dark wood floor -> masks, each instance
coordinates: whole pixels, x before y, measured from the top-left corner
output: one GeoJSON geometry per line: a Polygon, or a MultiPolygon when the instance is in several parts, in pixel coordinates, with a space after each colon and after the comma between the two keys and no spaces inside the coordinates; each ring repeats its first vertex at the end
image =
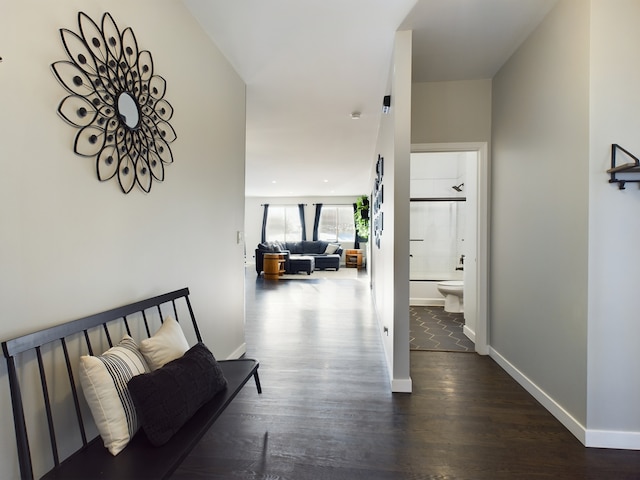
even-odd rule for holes
{"type": "Polygon", "coordinates": [[[439,352],[411,352],[413,394],[390,394],[383,352],[377,330],[366,281],[313,279],[268,282],[249,273],[247,277],[247,354],[261,359],[260,373],[264,392],[260,397],[249,383],[174,475],[174,479],[356,480],[447,479],[640,479],[640,452],[587,449],[489,358],[474,354],[439,352]]]}

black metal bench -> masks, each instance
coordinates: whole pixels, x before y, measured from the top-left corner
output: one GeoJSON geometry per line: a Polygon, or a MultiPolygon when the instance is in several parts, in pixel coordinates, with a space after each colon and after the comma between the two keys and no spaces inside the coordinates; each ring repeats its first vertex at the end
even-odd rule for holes
{"type": "Polygon", "coordinates": [[[92,422],[91,415],[78,392],[76,371],[79,354],[102,354],[103,341],[112,346],[112,338],[118,329],[136,339],[137,335],[151,337],[151,324],[161,322],[168,308],[178,321],[181,314],[190,317],[193,330],[187,336],[198,342],[202,340],[189,298],[189,289],[179,290],[22,336],[2,343],[2,347],[7,363],[17,443],[19,465],[22,479],[33,479],[35,469],[46,472],[42,479],[122,479],[167,478],[171,475],[250,378],[254,378],[259,394],[261,389],[258,373],[259,361],[245,358],[218,361],[227,380],[227,388],[208,402],[165,444],[159,447],[152,446],[142,431],[138,432],[124,450],[114,457],[105,448],[92,422]],[[41,444],[42,436],[48,435],[51,447],[51,457],[43,460],[41,452],[35,459],[31,456],[29,438],[41,444]],[[31,404],[35,396],[42,398],[40,409],[34,409],[31,404]],[[33,426],[37,420],[43,420],[45,427],[33,426]]]}

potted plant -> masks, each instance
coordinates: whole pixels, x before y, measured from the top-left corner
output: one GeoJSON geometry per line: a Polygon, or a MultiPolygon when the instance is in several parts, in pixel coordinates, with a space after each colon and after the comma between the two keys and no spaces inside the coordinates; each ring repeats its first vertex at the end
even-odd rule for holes
{"type": "Polygon", "coordinates": [[[356,230],[359,242],[367,242],[369,235],[369,198],[365,195],[361,195],[356,201],[356,208],[354,213],[355,219],[356,230]]]}

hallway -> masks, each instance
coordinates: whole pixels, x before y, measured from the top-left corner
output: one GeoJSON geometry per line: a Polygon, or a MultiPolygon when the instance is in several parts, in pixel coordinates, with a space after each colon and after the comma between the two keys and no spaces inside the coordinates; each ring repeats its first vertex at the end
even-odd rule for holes
{"type": "Polygon", "coordinates": [[[468,353],[411,352],[414,394],[392,394],[366,279],[321,279],[266,281],[248,269],[246,277],[246,318],[247,356],[259,358],[263,393],[259,398],[253,388],[245,388],[173,476],[177,479],[364,480],[443,479],[640,479],[640,452],[587,449],[497,365],[490,358],[468,353]]]}

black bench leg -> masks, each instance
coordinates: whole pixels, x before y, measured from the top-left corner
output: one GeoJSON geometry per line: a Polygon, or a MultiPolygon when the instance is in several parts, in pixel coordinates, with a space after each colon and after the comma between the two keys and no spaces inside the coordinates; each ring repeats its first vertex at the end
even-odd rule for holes
{"type": "Polygon", "coordinates": [[[256,385],[257,390],[260,395],[262,392],[262,390],[258,374],[257,370],[255,373],[254,371],[254,378],[256,385]]]}

